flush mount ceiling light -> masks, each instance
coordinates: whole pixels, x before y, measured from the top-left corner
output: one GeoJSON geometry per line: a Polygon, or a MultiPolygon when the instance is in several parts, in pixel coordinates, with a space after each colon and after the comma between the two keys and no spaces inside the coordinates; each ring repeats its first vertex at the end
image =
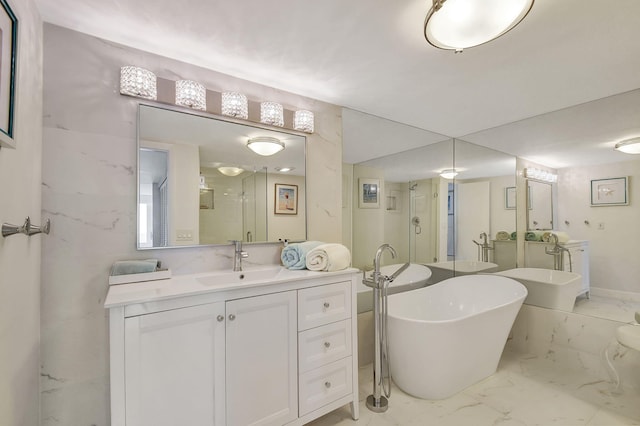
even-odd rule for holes
{"type": "Polygon", "coordinates": [[[640,136],[635,138],[627,139],[619,142],[615,145],[614,149],[629,154],[640,154],[640,136]]]}
{"type": "Polygon", "coordinates": [[[268,156],[273,155],[279,152],[285,148],[285,144],[276,138],[270,137],[257,137],[248,140],[247,147],[253,151],[257,154],[264,156],[268,156]]]}
{"type": "Polygon", "coordinates": [[[237,176],[243,172],[244,172],[244,169],[238,167],[228,166],[222,166],[217,168],[217,170],[221,173],[226,176],[233,177],[237,176]]]}
{"type": "Polygon", "coordinates": [[[244,119],[248,119],[248,102],[247,97],[243,94],[235,92],[223,92],[221,96],[222,101],[221,106],[221,111],[223,115],[244,119]]]}
{"type": "Polygon", "coordinates": [[[189,80],[180,80],[175,82],[175,92],[176,90],[175,104],[188,107],[199,110],[206,110],[206,90],[204,86],[197,82],[189,80]]]}
{"type": "Polygon", "coordinates": [[[438,48],[459,51],[486,43],[499,37],[512,29],[522,21],[532,8],[534,0],[433,0],[433,4],[426,17],[424,24],[424,34],[427,41],[432,45],[438,48]]]}
{"type": "Polygon", "coordinates": [[[296,168],[293,167],[276,167],[275,169],[276,171],[284,173],[292,171],[296,168]]]}
{"type": "Polygon", "coordinates": [[[313,112],[306,110],[299,110],[294,112],[294,129],[308,133],[314,133],[314,116],[313,112]]]}
{"type": "Polygon", "coordinates": [[[459,174],[457,173],[455,169],[444,169],[440,174],[440,176],[446,179],[452,179],[459,174]]]}
{"type": "Polygon", "coordinates": [[[157,82],[156,75],[152,72],[143,68],[132,66],[121,66],[120,85],[120,93],[126,95],[139,97],[152,100],[157,100],[157,82]]]}
{"type": "Polygon", "coordinates": [[[281,104],[273,102],[261,102],[261,116],[260,120],[262,123],[276,126],[280,127],[284,127],[284,120],[283,107],[281,104]]]}

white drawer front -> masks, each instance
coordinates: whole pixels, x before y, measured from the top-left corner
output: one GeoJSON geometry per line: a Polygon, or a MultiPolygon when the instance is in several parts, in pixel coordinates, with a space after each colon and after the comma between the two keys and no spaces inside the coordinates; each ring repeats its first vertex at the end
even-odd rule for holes
{"type": "Polygon", "coordinates": [[[351,321],[348,319],[342,321],[311,329],[299,333],[298,348],[299,372],[302,373],[329,363],[346,357],[351,355],[351,321]]]}
{"type": "Polygon", "coordinates": [[[346,319],[351,317],[351,295],[350,282],[344,282],[304,289],[298,292],[298,326],[300,331],[338,321],[346,319]]]}
{"type": "Polygon", "coordinates": [[[352,392],[352,361],[351,356],[319,368],[310,371],[299,376],[299,415],[302,416],[352,392]]]}

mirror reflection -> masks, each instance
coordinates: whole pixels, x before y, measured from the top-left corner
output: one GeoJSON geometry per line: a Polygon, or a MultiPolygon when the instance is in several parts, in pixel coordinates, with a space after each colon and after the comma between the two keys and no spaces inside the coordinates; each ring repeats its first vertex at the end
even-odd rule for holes
{"type": "Polygon", "coordinates": [[[528,231],[541,230],[553,230],[553,208],[552,183],[541,182],[534,180],[528,179],[528,207],[527,215],[528,231]]]}
{"type": "Polygon", "coordinates": [[[241,240],[245,242],[259,242],[306,239],[305,164],[305,137],[288,133],[220,120],[211,116],[155,106],[140,105],[138,129],[138,227],[137,244],[139,249],[201,245],[227,244],[229,240],[241,240]],[[263,142],[266,137],[285,148],[270,156],[261,155],[249,149],[247,143],[256,138],[263,142]]]}

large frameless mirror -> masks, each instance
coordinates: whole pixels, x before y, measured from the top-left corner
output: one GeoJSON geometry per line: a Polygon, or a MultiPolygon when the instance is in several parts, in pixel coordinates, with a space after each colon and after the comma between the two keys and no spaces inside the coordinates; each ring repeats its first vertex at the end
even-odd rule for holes
{"type": "Polygon", "coordinates": [[[227,244],[229,240],[240,240],[246,242],[275,242],[282,240],[298,241],[306,239],[305,156],[305,136],[222,120],[213,116],[156,106],[140,105],[138,121],[138,187],[137,248],[143,249],[204,245],[227,244]],[[260,155],[248,148],[248,141],[266,137],[283,145],[284,149],[270,156],[260,155]]]}

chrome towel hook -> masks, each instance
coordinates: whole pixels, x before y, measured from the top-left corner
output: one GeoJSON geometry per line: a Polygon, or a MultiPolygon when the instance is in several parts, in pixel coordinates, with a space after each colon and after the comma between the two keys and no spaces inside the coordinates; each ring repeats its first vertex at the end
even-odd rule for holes
{"type": "Polygon", "coordinates": [[[30,216],[27,216],[24,223],[21,226],[4,223],[2,225],[2,236],[5,237],[16,234],[20,233],[24,234],[28,236],[34,235],[40,233],[49,234],[50,230],[50,221],[51,220],[47,219],[44,226],[36,226],[31,224],[30,216]]]}

